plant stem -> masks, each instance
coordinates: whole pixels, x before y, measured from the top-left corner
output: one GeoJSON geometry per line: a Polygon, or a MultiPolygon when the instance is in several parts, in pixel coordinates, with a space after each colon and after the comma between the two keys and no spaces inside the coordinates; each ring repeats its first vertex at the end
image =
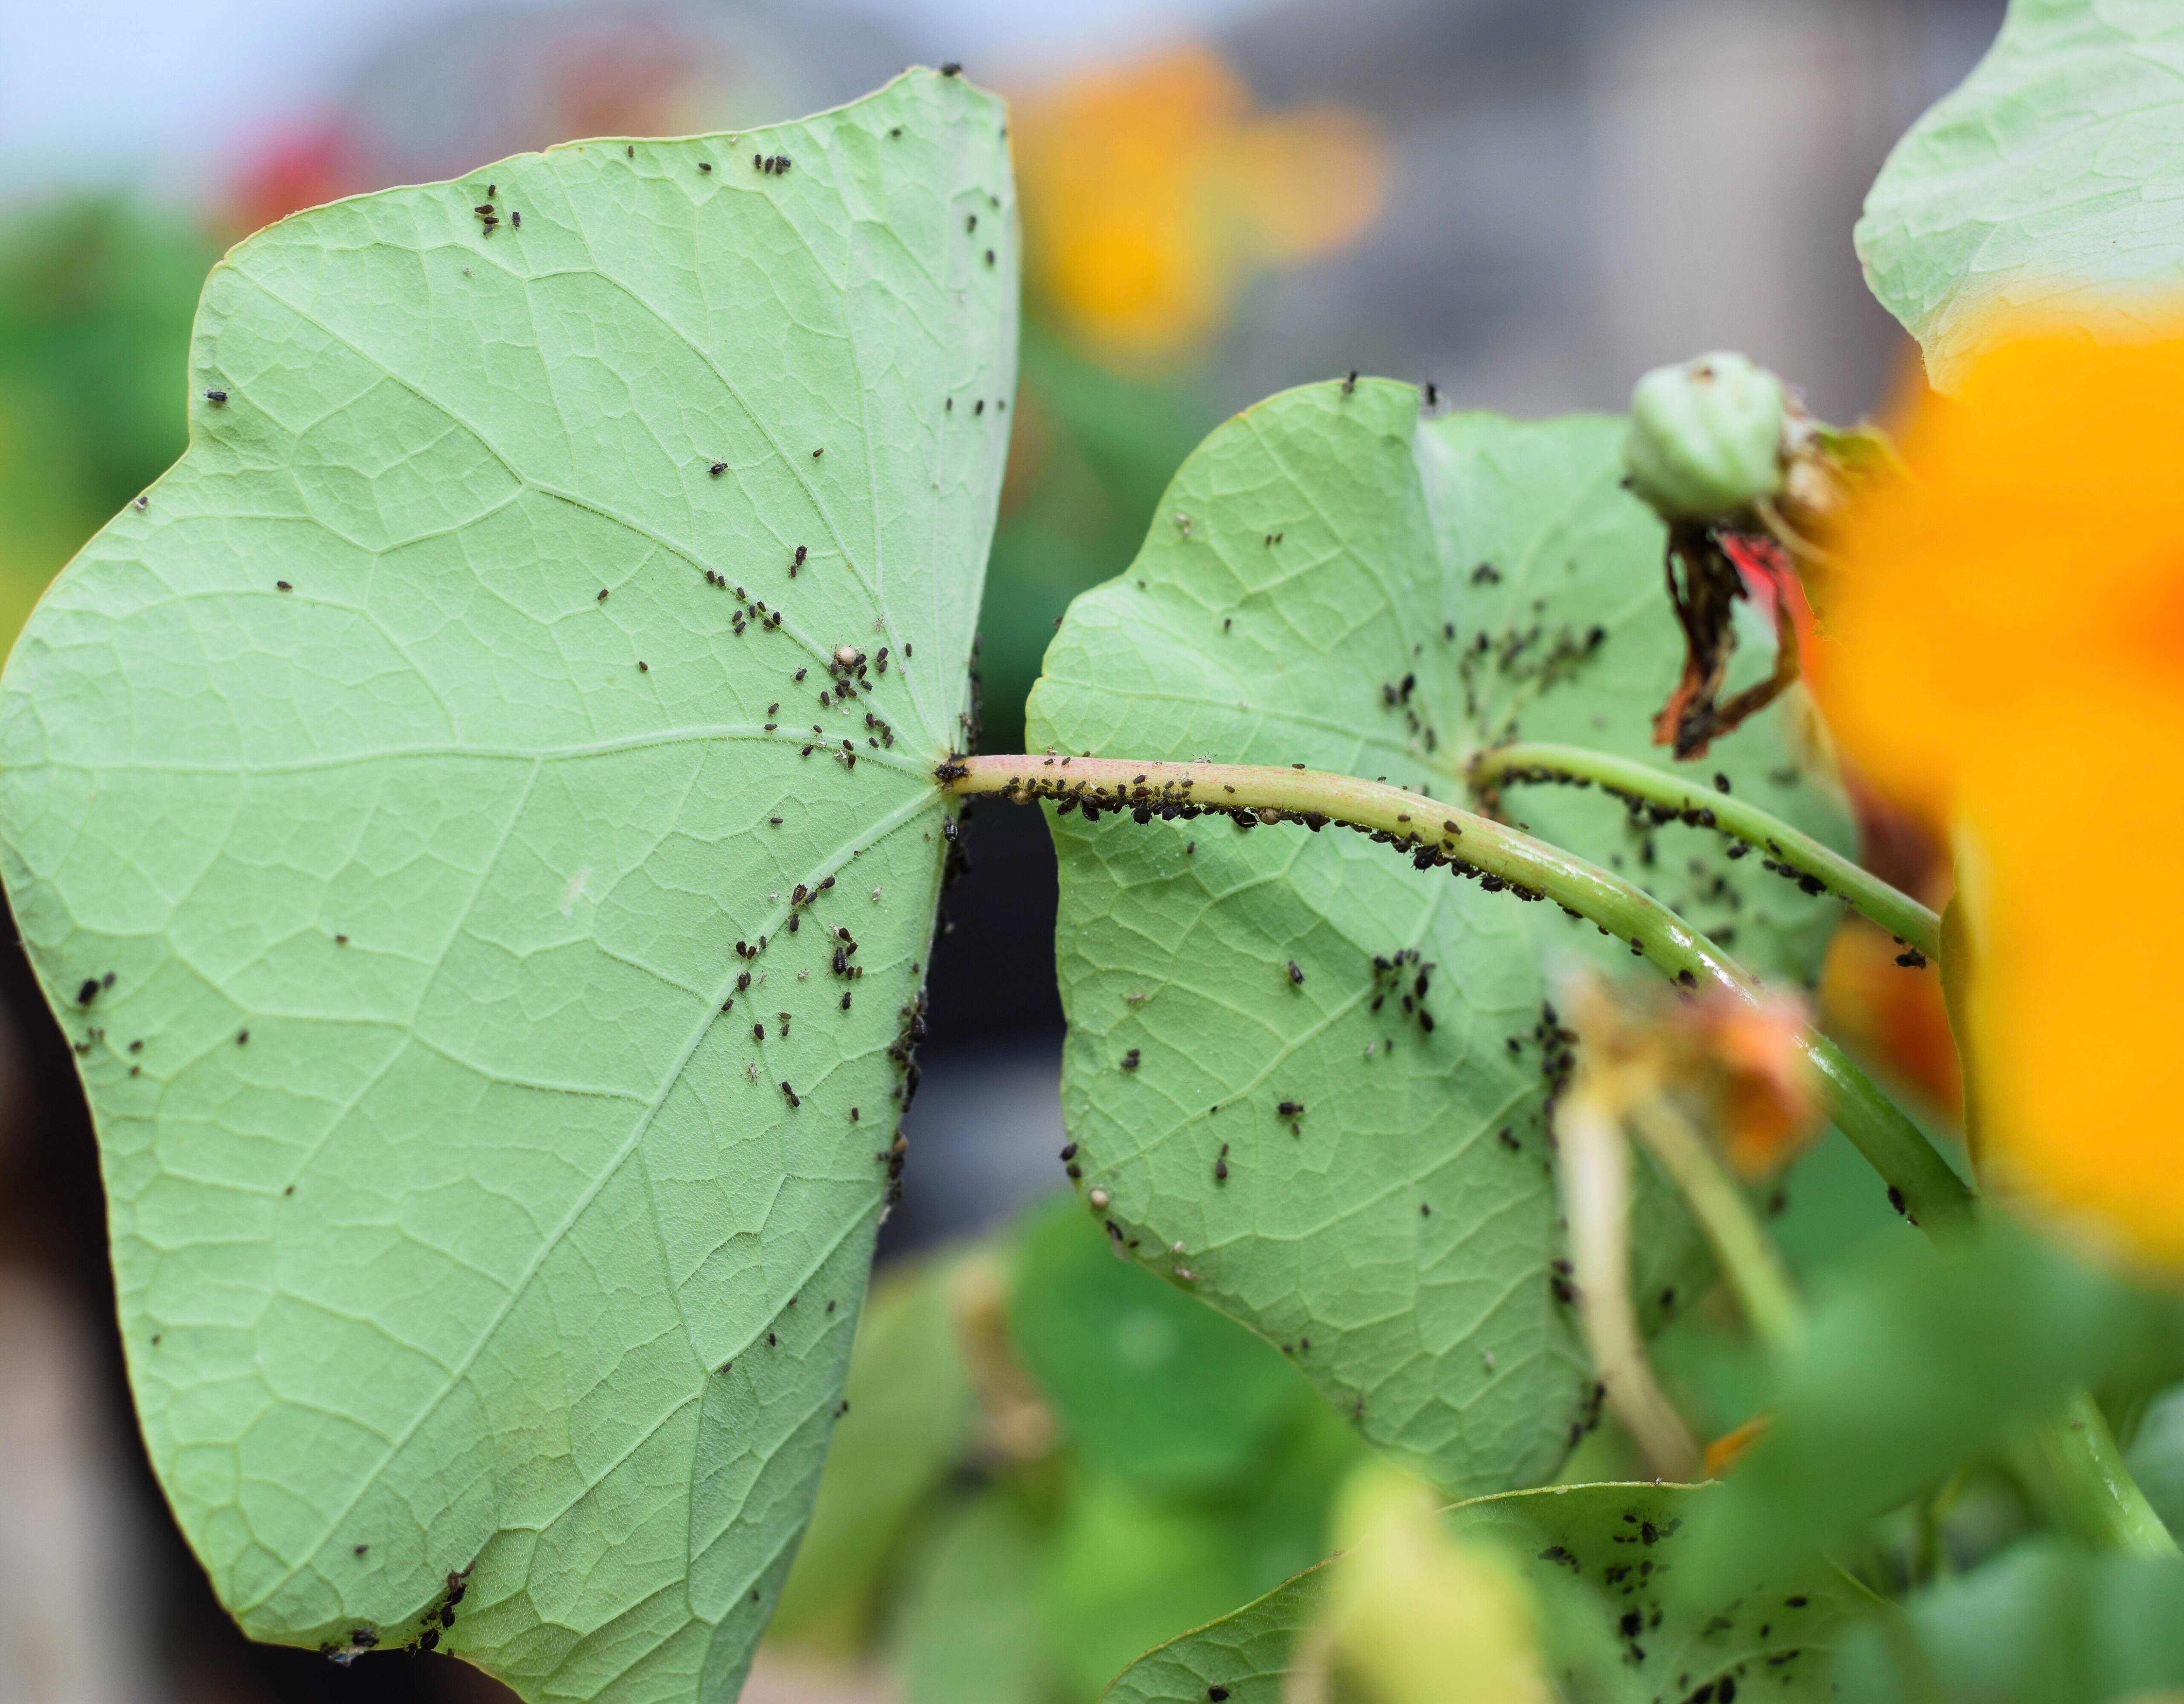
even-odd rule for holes
{"type": "Polygon", "coordinates": [[[1724,1275],[1756,1334],[1776,1355],[1786,1356],[1802,1342],[1805,1311],[1788,1275],[1744,1192],[1724,1167],[1713,1145],[1678,1110],[1658,1094],[1642,1098],[1628,1113],[1630,1125],[1669,1177],[1710,1244],[1724,1275]]]}
{"type": "MultiPolygon", "coordinates": [[[[1551,899],[1617,938],[1685,988],[1716,987],[1756,1002],[1759,983],[1702,933],[1635,885],[1596,866],[1479,814],[1384,783],[1295,767],[1141,761],[1084,757],[1000,755],[950,760],[935,771],[943,788],[961,794],[1000,795],[1020,804],[1043,798],[1087,816],[1126,812],[1140,821],[1226,815],[1243,827],[1297,822],[1315,832],[1331,823],[1371,834],[1404,849],[1422,869],[1439,864],[1524,900],[1551,899]]],[[[1836,1122],[1888,1183],[1903,1211],[1931,1228],[1964,1219],[1970,1193],[1921,1131],[1825,1038],[1808,1030],[1802,1039],[1808,1055],[1835,1091],[1836,1122]]]]}
{"type": "Polygon", "coordinates": [[[2180,1554],[2178,1544],[2130,1473],[2103,1412],[2082,1385],[2068,1393],[2058,1411],[2036,1423],[2031,1431],[2036,1478],[2059,1520],[2082,1540],[2097,1545],[2147,1557],[2173,1557],[2180,1554]]]}
{"type": "Polygon", "coordinates": [[[1710,786],[1693,785],[1652,766],[1584,748],[1558,744],[1520,743],[1483,751],[1472,760],[1467,773],[1474,786],[1490,789],[1513,783],[1546,782],[1597,786],[1613,796],[1672,814],[1689,824],[1715,828],[1760,850],[1774,867],[1813,890],[1830,892],[1925,959],[1938,960],[1942,953],[1941,921],[1934,911],[1827,846],[1761,810],[1710,786]]]}
{"type": "Polygon", "coordinates": [[[1630,1290],[1630,1147],[1602,1094],[1580,1089],[1565,1101],[1556,1121],[1560,1150],[1557,1176],[1568,1225],[1580,1320],[1611,1410],[1642,1453],[1652,1475],[1676,1483],[1693,1481],[1702,1473],[1702,1451],[1682,1417],[1652,1373],[1630,1290]]]}
{"type": "MultiPolygon", "coordinates": [[[[1684,987],[1714,986],[1756,1001],[1759,983],[1699,932],[1632,884],[1597,866],[1485,816],[1383,783],[1295,767],[1137,761],[1056,755],[1000,755],[948,760],[934,771],[943,789],[962,795],[1000,795],[1019,804],[1050,799],[1061,811],[1128,812],[1140,821],[1226,814],[1241,827],[1290,821],[1316,831],[1331,823],[1367,833],[1405,849],[1423,869],[1438,864],[1525,900],[1551,899],[1618,938],[1684,987]]],[[[1834,1089],[1834,1121],[1890,1187],[1892,1201],[1932,1235],[1972,1222],[1972,1194],[1911,1120],[1827,1039],[1808,1030],[1802,1038],[1808,1055],[1834,1089]]],[[[2040,1428],[2039,1449],[2059,1463],[2054,1492],[2074,1528],[2139,1553],[2173,1553],[2174,1545],[2122,1462],[2104,1424],[2077,1426],[2074,1412],[2040,1428]]],[[[2081,1390],[2072,1405],[2091,1402],[2081,1390]]]]}

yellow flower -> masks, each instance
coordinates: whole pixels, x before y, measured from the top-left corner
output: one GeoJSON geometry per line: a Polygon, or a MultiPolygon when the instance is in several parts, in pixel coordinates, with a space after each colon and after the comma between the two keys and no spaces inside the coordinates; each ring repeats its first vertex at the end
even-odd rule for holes
{"type": "Polygon", "coordinates": [[[2184,1120],[2176,1048],[2184,1027],[2184,924],[2170,887],[2184,861],[2184,341],[2103,348],[2087,339],[2046,337],[1995,344],[1964,370],[1956,394],[1921,399],[1902,437],[1907,471],[1868,493],[1836,539],[1842,565],[1830,577],[1814,682],[1844,748],[1879,785],[1953,838],[1970,972],[1962,1029],[1982,1170],[1990,1181],[2099,1237],[2173,1267],[2184,1267],[2184,1120]]]}
{"type": "Polygon", "coordinates": [[[1130,66],[1083,74],[1016,104],[1011,131],[1025,226],[1028,281],[1064,327],[1103,357],[1124,363],[1156,361],[1197,347],[1224,326],[1234,294],[1257,268],[1300,260],[1348,242],[1373,220],[1384,193],[1384,148],[1368,120],[1337,107],[1310,107],[1261,116],[1240,76],[1212,49],[1187,46],[1130,66]]]}

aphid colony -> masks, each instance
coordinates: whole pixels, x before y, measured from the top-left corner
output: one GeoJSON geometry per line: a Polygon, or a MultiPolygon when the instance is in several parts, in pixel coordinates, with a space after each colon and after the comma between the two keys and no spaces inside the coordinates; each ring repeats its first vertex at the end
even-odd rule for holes
{"type": "MultiPolygon", "coordinates": [[[[1713,809],[1702,805],[1663,803],[1646,799],[1609,782],[1542,766],[1504,771],[1496,778],[1496,790],[1508,783],[1551,783],[1586,789],[1597,785],[1601,792],[1622,802],[1632,823],[1656,827],[1675,821],[1688,826],[1732,833],[1722,828],[1713,809]]],[[[1830,891],[1823,877],[1793,863],[1776,840],[1764,842],[1761,867],[1794,883],[1806,894],[1816,896],[1830,891]]],[[[1736,839],[1725,850],[1731,860],[1743,858],[1754,849],[1748,842],[1736,839]]],[[[1730,791],[1727,776],[1718,773],[1713,777],[1714,790],[1725,795],[1730,791]]],[[[1910,969],[1924,964],[1923,955],[1907,954],[1897,961],[1910,969]]]]}
{"type": "MultiPolygon", "coordinates": [[[[1196,793],[1196,777],[1187,775],[1165,778],[1153,785],[1147,772],[1107,787],[1098,779],[1062,774],[1073,760],[1064,755],[1044,760],[1056,772],[1011,777],[999,793],[1013,804],[1051,799],[1061,816],[1078,812],[1090,822],[1104,814],[1128,814],[1134,821],[1191,820],[1205,816],[1226,816],[1242,831],[1284,822],[1301,825],[1315,833],[1331,823],[1366,835],[1372,842],[1403,848],[1420,871],[1444,865],[1460,878],[1479,880],[1485,892],[1513,892],[1520,899],[1537,901],[1546,896],[1523,883],[1489,871],[1454,854],[1462,830],[1452,819],[1444,820],[1439,835],[1430,837],[1413,825],[1399,833],[1340,820],[1317,810],[1223,805],[1196,793]]],[[[935,778],[944,785],[971,773],[957,755],[935,767],[935,778]]],[[[1305,973],[1292,960],[1285,972],[1291,983],[1302,984],[1305,973]]]]}

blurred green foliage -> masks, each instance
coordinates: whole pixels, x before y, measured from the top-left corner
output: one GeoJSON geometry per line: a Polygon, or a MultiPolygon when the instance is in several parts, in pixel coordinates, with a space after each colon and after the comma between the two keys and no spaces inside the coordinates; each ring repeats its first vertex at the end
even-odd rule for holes
{"type": "Polygon", "coordinates": [[[187,352],[199,288],[217,251],[192,224],[114,197],[75,198],[10,214],[0,229],[0,650],[9,645],[46,583],[94,531],[159,475],[184,448],[187,352]]]}
{"type": "Polygon", "coordinates": [[[2048,1538],[2020,1545],[1970,1575],[1947,1580],[1871,1620],[1842,1662],[1838,1679],[1840,1695],[1881,1704],[2099,1704],[2111,1699],[2174,1697],[2184,1685],[2184,1561],[2089,1553],[2048,1538]]]}
{"type": "Polygon", "coordinates": [[[1263,1593],[1325,1555],[1328,1503],[1362,1446],[1274,1349],[1137,1265],[1114,1260],[1101,1229],[1070,1199],[1043,1206],[991,1241],[905,1264],[882,1276],[861,1327],[849,1387],[812,1523],[769,1635],[777,1649],[834,1660],[881,1657],[897,1669],[911,1704],[1054,1704],[1093,1698],[1140,1652],[1263,1593]]]}
{"type": "Polygon", "coordinates": [[[1042,323],[1032,308],[1023,323],[1010,458],[982,615],[981,672],[985,718],[983,749],[1009,752],[1023,749],[1023,706],[1059,618],[1077,594],[1121,572],[1135,556],[1170,479],[1215,420],[1215,411],[1194,385],[1126,376],[1095,362],[1042,323]]]}

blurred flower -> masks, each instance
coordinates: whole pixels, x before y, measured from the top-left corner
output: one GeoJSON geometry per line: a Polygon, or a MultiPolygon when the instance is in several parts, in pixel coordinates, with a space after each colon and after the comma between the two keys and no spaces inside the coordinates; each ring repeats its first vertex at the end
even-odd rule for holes
{"type": "Polygon", "coordinates": [[[1958,881],[1958,955],[1945,967],[1964,992],[1958,1037],[1981,1118],[1974,1133],[1989,1180],[2172,1267],[2184,1264],[2184,1144],[2173,1058],[2184,1015],[2184,921],[2166,900],[2184,851],[2184,793],[2175,785],[2184,716],[2184,341],[2103,348],[2084,338],[2041,337],[1998,344],[1966,367],[1957,395],[1921,398],[1903,432],[1904,473],[1878,483],[1840,530],[1815,682],[1841,741],[1875,783],[1953,839],[1958,881]]]}
{"type": "Polygon", "coordinates": [[[1802,1000],[1773,993],[1756,1003],[1718,988],[1684,996],[1658,983],[1586,976],[1570,983],[1564,994],[1584,1044],[1580,1057],[1586,1088],[1618,1117],[1654,1096],[1667,1095],[1691,1105],[1702,1126],[1712,1132],[1737,1172],[1750,1181],[1770,1176],[1797,1153],[1825,1121],[1822,1088],[1801,1039],[1812,1018],[1802,1000]]]}
{"type": "Polygon", "coordinates": [[[1363,1704],[1547,1704],[1556,1695],[1546,1679],[1539,1648],[1537,1610],[1523,1582],[1501,1556],[1452,1535],[1439,1512],[1445,1500],[1392,1466],[1370,1461],[1351,1475],[1335,1510],[1334,1534],[1341,1560],[1332,1575],[1324,1622],[1306,1650],[1339,1682],[1329,1695],[1363,1704]]]}
{"type": "Polygon", "coordinates": [[[1191,45],[1128,66],[1084,74],[1017,102],[1011,126],[1025,223],[1028,281],[1064,329],[1111,362],[1148,363],[1195,348],[1223,327],[1235,294],[1258,268],[1300,261],[1348,242],[1369,224],[1383,202],[1385,154],[1378,131],[1364,115],[1328,105],[1258,115],[1242,79],[1212,49],[1191,45]]]}

